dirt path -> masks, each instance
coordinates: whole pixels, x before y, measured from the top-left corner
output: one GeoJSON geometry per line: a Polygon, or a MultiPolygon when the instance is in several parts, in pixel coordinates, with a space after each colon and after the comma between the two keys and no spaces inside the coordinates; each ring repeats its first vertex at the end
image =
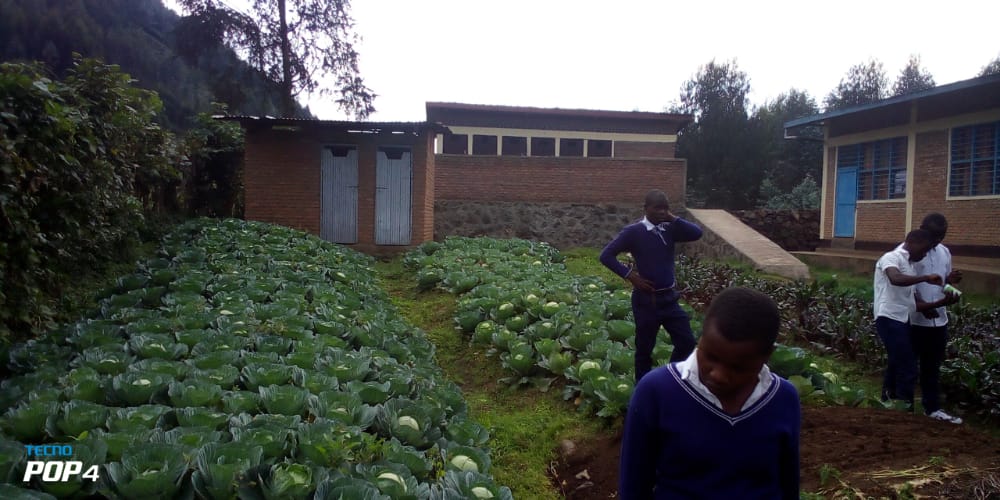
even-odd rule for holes
{"type": "MultiPolygon", "coordinates": [[[[925,417],[896,411],[855,408],[804,408],[801,441],[801,474],[803,491],[817,494],[816,498],[933,498],[937,499],[1000,498],[1000,440],[968,425],[956,425],[932,421],[925,417]]],[[[576,444],[576,449],[553,469],[554,480],[568,499],[598,499],[615,498],[620,441],[620,433],[594,442],[576,444]]]]}

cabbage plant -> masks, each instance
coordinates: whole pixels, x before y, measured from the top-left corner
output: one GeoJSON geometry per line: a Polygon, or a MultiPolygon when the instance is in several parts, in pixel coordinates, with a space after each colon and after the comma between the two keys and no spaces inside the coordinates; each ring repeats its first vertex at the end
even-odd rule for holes
{"type": "Polygon", "coordinates": [[[142,446],[125,450],[120,462],[114,462],[107,464],[103,478],[111,491],[121,498],[173,498],[179,490],[188,467],[186,456],[182,448],[176,445],[160,443],[147,443],[142,446]]]}
{"type": "Polygon", "coordinates": [[[209,443],[200,448],[194,458],[194,470],[191,477],[191,481],[195,491],[200,498],[218,500],[233,498],[236,494],[237,484],[237,476],[260,464],[263,451],[261,447],[244,443],[231,442],[227,443],[209,443]]]}

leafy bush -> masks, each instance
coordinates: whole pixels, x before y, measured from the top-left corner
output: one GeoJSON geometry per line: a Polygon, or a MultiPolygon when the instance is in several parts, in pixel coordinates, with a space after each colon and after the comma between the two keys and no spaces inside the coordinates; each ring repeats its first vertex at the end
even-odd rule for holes
{"type": "Polygon", "coordinates": [[[77,57],[63,82],[49,79],[40,64],[0,64],[0,199],[4,199],[0,228],[0,276],[4,276],[0,304],[0,339],[29,337],[49,327],[57,312],[47,307],[46,302],[60,293],[61,283],[81,268],[94,268],[127,256],[143,229],[144,213],[165,208],[171,188],[179,183],[178,156],[169,134],[153,121],[162,106],[155,93],[133,87],[131,78],[116,67],[77,57]]]}

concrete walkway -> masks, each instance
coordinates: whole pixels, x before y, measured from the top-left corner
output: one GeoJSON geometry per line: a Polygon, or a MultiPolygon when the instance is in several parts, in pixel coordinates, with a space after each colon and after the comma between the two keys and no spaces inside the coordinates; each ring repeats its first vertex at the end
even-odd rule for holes
{"type": "Polygon", "coordinates": [[[764,272],[794,279],[809,279],[808,266],[767,238],[743,223],[736,217],[723,210],[689,208],[687,211],[691,219],[703,228],[704,235],[702,239],[696,242],[683,244],[683,253],[711,259],[734,259],[748,264],[764,272]]]}
{"type": "MultiPolygon", "coordinates": [[[[842,269],[855,275],[862,276],[872,276],[875,263],[883,253],[877,252],[830,248],[819,248],[812,252],[792,252],[801,260],[808,263],[834,269],[842,269]]],[[[980,258],[975,257],[953,256],[953,268],[963,271],[963,279],[958,288],[965,291],[988,295],[996,295],[1000,298],[1000,259],[980,258]]]]}

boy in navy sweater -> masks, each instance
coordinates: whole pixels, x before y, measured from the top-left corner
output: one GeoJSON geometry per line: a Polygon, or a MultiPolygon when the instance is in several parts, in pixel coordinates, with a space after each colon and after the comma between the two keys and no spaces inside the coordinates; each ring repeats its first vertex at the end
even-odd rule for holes
{"type": "Polygon", "coordinates": [[[799,499],[799,440],[801,413],[797,391],[791,383],[771,373],[766,364],[773,350],[780,324],[780,317],[776,304],[766,294],[745,288],[729,288],[714,298],[706,314],[703,332],[696,350],[688,359],[653,370],[636,385],[626,417],[620,462],[619,493],[623,500],[690,498],[732,499],[799,499]]]}
{"type": "Polygon", "coordinates": [[[674,270],[675,242],[684,242],[697,240],[703,235],[700,227],[670,213],[668,197],[662,191],[653,190],[646,195],[644,207],[645,217],[638,222],[626,226],[615,239],[606,246],[600,255],[601,263],[633,285],[632,306],[636,330],[635,349],[635,378],[637,382],[652,368],[652,354],[658,330],[662,325],[670,335],[673,348],[670,362],[686,359],[693,350],[695,343],[688,316],[677,302],[679,298],[674,270]],[[630,252],[635,262],[635,268],[627,267],[616,259],[622,252],[630,252]]]}

